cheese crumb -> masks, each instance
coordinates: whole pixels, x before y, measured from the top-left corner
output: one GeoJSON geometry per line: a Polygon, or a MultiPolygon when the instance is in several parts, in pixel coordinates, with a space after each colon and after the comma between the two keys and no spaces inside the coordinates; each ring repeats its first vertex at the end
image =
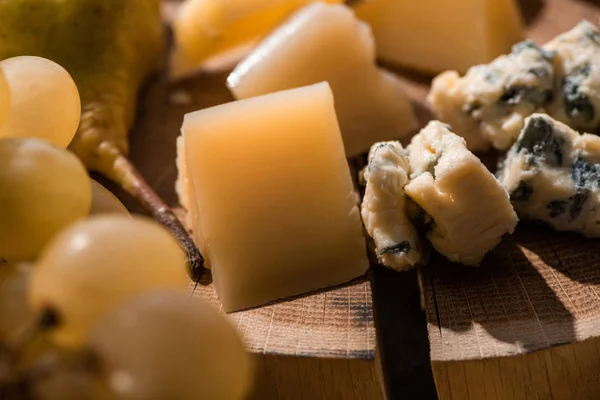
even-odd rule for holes
{"type": "Polygon", "coordinates": [[[366,182],[366,189],[361,212],[363,221],[368,232],[375,242],[377,257],[382,264],[390,268],[401,271],[409,269],[416,265],[422,258],[421,248],[416,230],[409,218],[406,206],[407,199],[404,192],[404,186],[409,182],[410,164],[401,144],[396,141],[374,143],[369,153],[369,161],[367,166],[364,170],[364,178],[366,182]]]}

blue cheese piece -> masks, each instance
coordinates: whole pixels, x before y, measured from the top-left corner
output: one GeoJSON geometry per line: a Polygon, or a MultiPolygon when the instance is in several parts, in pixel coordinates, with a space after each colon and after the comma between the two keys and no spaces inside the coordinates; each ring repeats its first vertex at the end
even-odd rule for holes
{"type": "Polygon", "coordinates": [[[375,143],[370,149],[368,164],[364,171],[364,178],[366,182],[365,196],[362,203],[361,214],[367,231],[374,241],[378,258],[383,265],[396,270],[407,270],[419,263],[422,258],[421,245],[415,228],[409,218],[407,207],[407,199],[403,190],[409,180],[410,168],[408,159],[401,144],[396,141],[375,143]]]}
{"type": "Polygon", "coordinates": [[[515,141],[524,124],[524,119],[534,113],[546,112],[553,117],[577,129],[595,132],[600,126],[600,33],[596,27],[587,21],[583,21],[570,30],[540,47],[530,40],[516,44],[510,54],[499,57],[489,64],[474,66],[462,77],[455,71],[444,72],[434,79],[428,100],[434,112],[440,120],[450,123],[455,132],[466,138],[470,150],[486,150],[490,147],[506,151],[515,141]]]}
{"type": "Polygon", "coordinates": [[[555,120],[544,114],[535,114],[525,120],[525,125],[517,141],[513,146],[498,171],[499,178],[508,190],[514,207],[521,218],[541,221],[557,230],[578,232],[589,237],[600,237],[600,137],[589,134],[580,134],[564,124],[555,120]]]}
{"type": "Polygon", "coordinates": [[[600,33],[596,27],[587,21],[583,21],[571,30],[557,37],[543,47],[557,54],[558,74],[560,78],[556,83],[556,95],[553,102],[548,106],[547,113],[557,120],[564,122],[575,129],[582,131],[596,131],[600,126],[600,33]]]}
{"type": "Polygon", "coordinates": [[[479,264],[485,254],[499,243],[503,235],[512,233],[518,220],[506,190],[494,176],[486,168],[477,157],[468,150],[464,139],[451,132],[446,125],[438,121],[432,121],[417,135],[413,138],[408,149],[411,174],[411,179],[404,189],[407,195],[419,205],[432,219],[427,236],[436,250],[452,261],[474,266],[479,264]]]}
{"type": "Polygon", "coordinates": [[[456,71],[447,71],[434,79],[428,100],[437,116],[442,120],[449,123],[453,129],[466,139],[471,150],[487,150],[491,146],[500,149],[507,149],[514,143],[523,125],[523,119],[538,110],[552,97],[555,76],[553,61],[555,54],[540,48],[532,41],[525,41],[514,46],[510,54],[499,57],[488,65],[480,65],[470,68],[462,79],[456,71]]]}

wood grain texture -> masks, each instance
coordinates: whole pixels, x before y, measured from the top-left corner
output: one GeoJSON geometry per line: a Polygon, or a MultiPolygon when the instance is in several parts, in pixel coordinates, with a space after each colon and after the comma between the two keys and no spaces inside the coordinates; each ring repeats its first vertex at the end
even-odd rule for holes
{"type": "Polygon", "coordinates": [[[600,397],[600,296],[600,257],[598,240],[585,239],[573,233],[551,233],[534,225],[521,224],[513,236],[506,238],[484,261],[481,267],[476,269],[454,265],[438,256],[425,271],[425,301],[433,370],[440,399],[526,399],[530,398],[575,399],[594,399],[600,397]]]}
{"type": "MultiPolygon", "coordinates": [[[[229,316],[242,334],[249,349],[254,353],[295,356],[373,360],[375,356],[375,332],[372,314],[372,301],[369,281],[359,280],[349,284],[274,303],[248,310],[229,314],[229,316]]],[[[206,285],[200,285],[193,294],[208,301],[218,308],[222,309],[215,291],[207,276],[206,285]]],[[[190,284],[191,291],[194,285],[190,284]]]]}
{"type": "Polygon", "coordinates": [[[600,243],[596,240],[584,239],[573,233],[550,233],[545,229],[521,223],[514,235],[504,239],[502,243],[485,258],[480,268],[471,268],[455,265],[436,255],[431,266],[425,269],[427,321],[431,347],[431,360],[436,361],[479,359],[518,355],[559,345],[580,341],[600,335],[600,324],[598,320],[600,313],[600,254],[597,250],[600,243]]]}
{"type": "Polygon", "coordinates": [[[254,400],[275,399],[295,400],[318,399],[346,399],[375,400],[383,398],[380,374],[377,370],[377,364],[368,360],[330,359],[307,357],[296,357],[277,355],[256,356],[256,364],[257,374],[256,389],[250,398],[254,400]],[[279,374],[273,374],[274,370],[278,370],[279,374]]]}
{"type": "Polygon", "coordinates": [[[492,358],[481,360],[443,362],[433,361],[432,364],[440,399],[495,400],[519,400],[542,399],[565,400],[597,400],[600,396],[600,378],[598,373],[600,366],[600,342],[595,339],[565,345],[511,357],[492,358]]]}

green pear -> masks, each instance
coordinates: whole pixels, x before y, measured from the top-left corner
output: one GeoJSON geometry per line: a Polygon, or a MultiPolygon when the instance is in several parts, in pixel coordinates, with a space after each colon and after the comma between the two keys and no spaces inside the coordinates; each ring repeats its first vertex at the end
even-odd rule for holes
{"type": "Polygon", "coordinates": [[[0,0],[0,60],[21,55],[30,55],[48,58],[61,65],[71,74],[79,90],[82,103],[82,115],[80,125],[70,147],[82,160],[89,169],[98,171],[118,183],[179,238],[188,255],[194,274],[198,276],[202,268],[202,258],[185,230],[171,211],[152,190],[126,156],[128,149],[128,133],[134,120],[139,88],[148,76],[159,68],[163,59],[164,33],[159,0],[0,0]]]}

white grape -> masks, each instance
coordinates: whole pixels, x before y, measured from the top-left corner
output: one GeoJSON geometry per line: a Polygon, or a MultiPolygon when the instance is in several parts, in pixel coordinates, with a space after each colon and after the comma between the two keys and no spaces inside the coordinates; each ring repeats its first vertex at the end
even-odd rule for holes
{"type": "Polygon", "coordinates": [[[51,242],[39,258],[32,276],[29,297],[34,310],[39,313],[50,313],[57,321],[48,334],[58,345],[78,348],[92,325],[107,312],[129,298],[151,289],[178,289],[185,292],[188,282],[186,257],[173,236],[160,225],[149,219],[107,214],[89,218],[66,229],[51,242]]]}
{"type": "Polygon", "coordinates": [[[252,379],[252,367],[249,354],[245,351],[242,340],[227,318],[210,305],[186,294],[166,291],[153,291],[137,297],[113,311],[95,327],[89,340],[89,345],[100,361],[102,368],[102,376],[106,377],[111,389],[122,399],[156,400],[169,398],[182,400],[193,399],[230,400],[243,399],[248,394],[252,379]]]}
{"type": "Polygon", "coordinates": [[[52,61],[43,58],[30,56],[20,56],[1,61],[0,66],[8,83],[10,94],[10,103],[6,119],[0,127],[0,137],[37,137],[53,143],[60,147],[65,148],[69,145],[78,128],[81,115],[81,103],[77,87],[70,75],[64,68],[52,61]]]}
{"type": "Polygon", "coordinates": [[[92,187],[92,201],[90,215],[109,214],[129,214],[127,208],[120,202],[118,198],[107,189],[99,183],[91,179],[92,187]]]}
{"type": "Polygon", "coordinates": [[[0,68],[0,128],[1,128],[5,120],[8,113],[10,102],[10,93],[8,83],[5,76],[0,68]]]}
{"type": "Polygon", "coordinates": [[[81,162],[73,153],[38,139],[4,138],[0,140],[0,259],[4,258],[12,263],[34,260],[50,239],[60,230],[88,214],[91,204],[91,184],[85,168],[81,162]]]}

